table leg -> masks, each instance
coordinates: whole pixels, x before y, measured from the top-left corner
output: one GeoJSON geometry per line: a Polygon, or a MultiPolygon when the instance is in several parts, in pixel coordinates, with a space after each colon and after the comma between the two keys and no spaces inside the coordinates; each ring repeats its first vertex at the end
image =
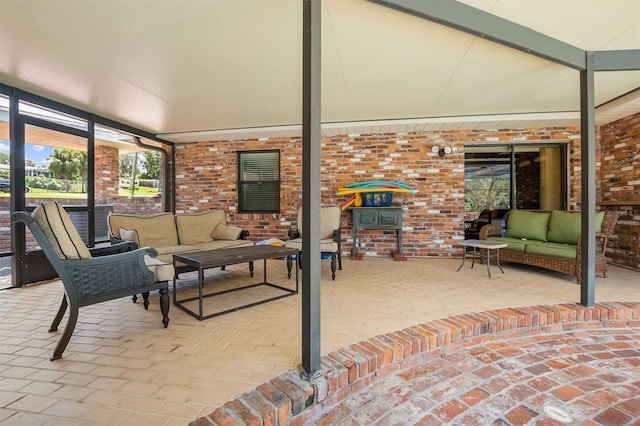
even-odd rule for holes
{"type": "Polygon", "coordinates": [[[472,253],[472,263],[471,268],[473,268],[475,264],[476,253],[478,252],[477,248],[474,247],[472,253]]]}
{"type": "Polygon", "coordinates": [[[496,255],[495,253],[496,261],[497,265],[502,273],[504,274],[504,270],[503,270],[499,261],[499,250],[501,249],[496,249],[496,255]]]}
{"type": "Polygon", "coordinates": [[[299,269],[296,261],[296,293],[300,292],[299,291],[299,269]]]}
{"type": "Polygon", "coordinates": [[[490,265],[490,249],[485,249],[487,254],[486,257],[487,269],[489,278],[491,278],[490,265]]]}
{"type": "Polygon", "coordinates": [[[459,272],[465,263],[467,255],[466,247],[463,247],[463,257],[461,265],[458,267],[457,272],[459,272]]]}
{"type": "Polygon", "coordinates": [[[267,259],[264,259],[263,262],[264,262],[263,267],[263,283],[266,284],[267,282],[267,259]]]}
{"type": "Polygon", "coordinates": [[[201,319],[203,316],[203,277],[204,273],[202,268],[200,267],[198,271],[198,281],[199,293],[198,297],[199,301],[199,315],[201,319]]]}
{"type": "Polygon", "coordinates": [[[173,303],[175,307],[177,299],[176,294],[176,287],[177,273],[175,273],[176,267],[176,262],[174,258],[172,262],[173,264],[174,269],[173,286],[173,303]]]}

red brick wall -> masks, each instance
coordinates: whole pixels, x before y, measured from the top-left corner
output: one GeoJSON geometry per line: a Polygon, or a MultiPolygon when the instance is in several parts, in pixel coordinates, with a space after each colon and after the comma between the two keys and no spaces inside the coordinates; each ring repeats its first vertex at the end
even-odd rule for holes
{"type": "Polygon", "coordinates": [[[640,270],[640,113],[638,113],[601,127],[600,132],[601,136],[602,160],[601,176],[602,180],[599,202],[603,209],[615,211],[619,214],[618,223],[615,234],[609,242],[607,256],[613,263],[627,266],[640,270]]]}
{"type": "MultiPolygon", "coordinates": [[[[409,257],[458,257],[461,249],[454,247],[457,240],[463,239],[464,195],[464,144],[471,143],[566,141],[579,145],[579,128],[545,128],[501,131],[455,131],[396,134],[342,135],[322,140],[322,204],[342,204],[347,197],[335,195],[336,189],[349,183],[368,180],[399,180],[419,188],[418,194],[394,194],[394,202],[404,207],[403,230],[404,254],[409,257]],[[447,145],[453,147],[453,153],[443,158],[431,152],[433,145],[447,145]]],[[[257,241],[272,237],[286,239],[288,229],[294,227],[296,211],[301,201],[301,140],[297,138],[274,138],[265,140],[215,141],[180,144],[176,150],[176,208],[177,212],[202,211],[214,208],[221,208],[227,211],[229,221],[250,231],[252,240],[257,241]],[[237,214],[237,150],[281,149],[281,214],[256,215],[237,214]]],[[[363,245],[360,249],[369,255],[388,256],[396,246],[395,234],[378,231],[360,231],[357,238],[363,245]]],[[[343,217],[343,252],[351,250],[351,216],[346,211],[343,217]]],[[[579,181],[579,163],[571,162],[571,176],[577,175],[579,181]]],[[[578,204],[572,198],[571,205],[578,204]]]]}
{"type": "Polygon", "coordinates": [[[602,187],[601,202],[633,202],[640,203],[640,113],[638,113],[601,127],[602,167],[602,187]]]}
{"type": "Polygon", "coordinates": [[[119,153],[118,149],[102,145],[96,145],[95,150],[95,199],[96,204],[102,204],[108,199],[113,198],[118,196],[119,184],[119,153]]]}

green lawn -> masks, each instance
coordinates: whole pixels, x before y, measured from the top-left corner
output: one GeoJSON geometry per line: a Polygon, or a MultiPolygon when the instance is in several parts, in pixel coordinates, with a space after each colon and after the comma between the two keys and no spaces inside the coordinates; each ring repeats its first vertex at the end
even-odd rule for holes
{"type": "MultiPolygon", "coordinates": [[[[84,199],[88,198],[86,192],[69,192],[43,189],[39,188],[31,188],[30,191],[25,194],[26,198],[61,198],[84,199]]],[[[138,197],[148,197],[155,196],[160,193],[157,188],[140,187],[135,189],[134,196],[138,197]]],[[[120,188],[119,192],[119,196],[126,197],[130,195],[130,190],[125,188],[120,188]]],[[[10,193],[0,192],[0,197],[5,198],[10,197],[10,193]]]]}

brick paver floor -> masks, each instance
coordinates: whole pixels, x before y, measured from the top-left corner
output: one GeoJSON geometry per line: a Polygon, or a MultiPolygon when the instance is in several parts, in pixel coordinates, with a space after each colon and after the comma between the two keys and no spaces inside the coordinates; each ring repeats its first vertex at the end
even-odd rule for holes
{"type": "Polygon", "coordinates": [[[324,414],[313,423],[321,425],[444,425],[599,425],[640,425],[640,329],[618,329],[580,330],[563,333],[531,336],[495,341],[447,353],[428,362],[399,371],[350,396],[330,412],[324,414]]]}

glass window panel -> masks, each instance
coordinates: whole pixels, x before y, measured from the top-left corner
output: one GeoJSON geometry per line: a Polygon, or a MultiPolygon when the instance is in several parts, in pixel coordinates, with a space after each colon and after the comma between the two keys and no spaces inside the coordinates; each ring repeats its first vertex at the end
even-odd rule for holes
{"type": "Polygon", "coordinates": [[[511,151],[509,146],[488,146],[484,147],[471,147],[465,148],[465,211],[478,214],[484,210],[509,209],[511,180],[510,176],[511,170],[511,151]]]}
{"type": "Polygon", "coordinates": [[[9,255],[11,248],[10,200],[10,171],[9,167],[10,153],[9,130],[9,101],[6,96],[0,95],[0,288],[5,288],[11,286],[11,264],[9,255]]]}
{"type": "Polygon", "coordinates": [[[524,145],[474,146],[465,147],[465,210],[469,219],[483,211],[489,211],[512,209],[534,209],[549,210],[566,208],[566,149],[564,145],[556,144],[534,144],[524,145]],[[513,165],[511,159],[513,154],[513,165]]]}
{"type": "Polygon", "coordinates": [[[102,126],[96,126],[95,137],[95,210],[96,240],[100,240],[101,234],[106,234],[106,215],[111,211],[122,213],[143,213],[147,214],[164,212],[163,198],[165,175],[165,151],[156,149],[161,144],[142,138],[138,138],[141,145],[136,144],[134,136],[115,129],[102,126]]]}
{"type": "Polygon", "coordinates": [[[72,128],[86,131],[88,128],[88,124],[87,120],[43,107],[39,105],[35,105],[24,101],[19,101],[18,109],[20,114],[52,122],[53,123],[61,124],[72,128]]]}
{"type": "Polygon", "coordinates": [[[86,138],[76,136],[32,125],[25,125],[25,164],[26,206],[35,206],[47,199],[56,199],[61,205],[87,205],[87,169],[88,165],[87,152],[87,142],[86,138]]]}

